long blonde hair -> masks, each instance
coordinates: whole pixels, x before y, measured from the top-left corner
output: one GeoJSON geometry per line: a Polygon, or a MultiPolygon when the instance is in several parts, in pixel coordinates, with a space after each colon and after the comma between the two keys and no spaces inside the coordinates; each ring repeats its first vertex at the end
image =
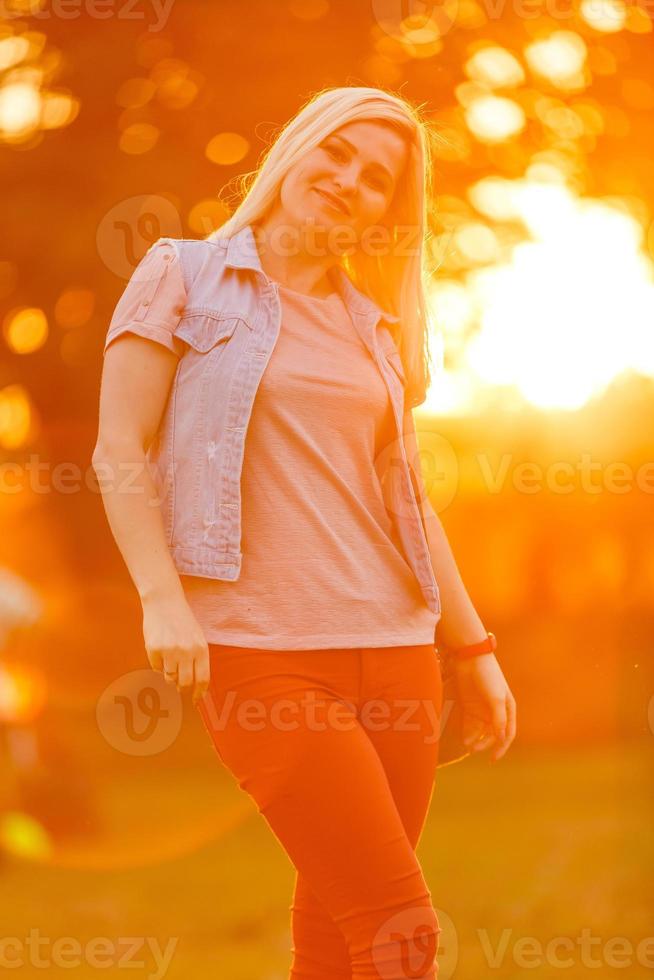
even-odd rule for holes
{"type": "Polygon", "coordinates": [[[427,241],[431,237],[427,217],[431,199],[432,164],[431,141],[438,138],[417,107],[398,95],[373,87],[348,86],[326,89],[314,94],[280,131],[263,156],[257,170],[237,177],[240,202],[229,219],[207,237],[212,240],[229,238],[246,226],[258,222],[276,202],[281,184],[289,169],[333,131],[353,121],[374,121],[388,125],[405,138],[408,151],[407,162],[389,207],[379,223],[388,233],[389,255],[368,255],[361,248],[341,258],[340,264],[356,287],[384,309],[400,318],[395,335],[407,379],[407,406],[412,407],[424,401],[431,380],[429,338],[432,323],[424,289],[433,270],[427,266],[427,241]]]}

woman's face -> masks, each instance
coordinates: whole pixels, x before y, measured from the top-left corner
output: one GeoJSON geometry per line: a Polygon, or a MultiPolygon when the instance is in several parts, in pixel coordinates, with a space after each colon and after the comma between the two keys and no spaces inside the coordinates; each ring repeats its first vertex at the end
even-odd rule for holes
{"type": "Polygon", "coordinates": [[[291,221],[301,223],[311,220],[315,225],[328,230],[336,226],[351,229],[357,241],[362,232],[383,219],[406,164],[407,150],[405,141],[399,134],[382,124],[371,121],[356,121],[336,129],[289,170],[282,184],[280,197],[283,210],[291,221]]]}

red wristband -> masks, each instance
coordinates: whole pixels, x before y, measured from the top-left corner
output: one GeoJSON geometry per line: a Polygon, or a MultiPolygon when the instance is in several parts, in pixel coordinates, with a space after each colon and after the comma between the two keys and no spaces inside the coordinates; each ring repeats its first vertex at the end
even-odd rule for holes
{"type": "Polygon", "coordinates": [[[470,658],[495,651],[497,647],[497,641],[495,636],[492,632],[488,632],[485,639],[477,643],[457,648],[452,651],[453,655],[457,660],[461,660],[470,658]]]}

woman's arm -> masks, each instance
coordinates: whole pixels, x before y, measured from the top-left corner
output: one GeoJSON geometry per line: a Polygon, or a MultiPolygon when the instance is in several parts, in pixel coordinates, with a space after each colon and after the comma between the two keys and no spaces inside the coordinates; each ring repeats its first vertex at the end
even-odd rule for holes
{"type": "Polygon", "coordinates": [[[481,641],[486,638],[486,630],[465,587],[442,523],[432,507],[424,487],[420,463],[419,450],[412,411],[408,409],[404,417],[404,440],[408,461],[416,476],[416,485],[420,493],[420,504],[422,509],[431,559],[441,598],[442,614],[438,629],[444,643],[453,648],[481,641]]]}
{"type": "Polygon", "coordinates": [[[178,689],[193,687],[195,701],[204,694],[209,683],[209,652],[205,636],[187,601],[167,543],[160,503],[145,457],[160,425],[178,362],[184,351],[184,343],[175,335],[186,300],[185,284],[176,246],[166,238],[156,242],[138,264],[115,309],[105,340],[98,434],[92,460],[97,475],[110,528],[139,595],[143,609],[143,632],[148,659],[153,669],[166,671],[169,683],[176,679],[178,689]]]}
{"type": "Polygon", "coordinates": [[[485,639],[487,635],[486,629],[479,616],[467,591],[457,565],[443,525],[427,499],[423,505],[429,550],[440,594],[443,613],[439,625],[439,634],[446,645],[452,648],[475,643],[485,639]]]}
{"type": "MultiPolygon", "coordinates": [[[[412,412],[409,408],[404,417],[403,435],[409,464],[414,472],[423,514],[430,554],[441,599],[441,618],[438,624],[439,635],[446,646],[454,648],[484,640],[487,634],[485,628],[470,599],[457,566],[442,524],[430,503],[423,484],[418,445],[412,412]]],[[[492,762],[498,761],[506,752],[516,735],[516,702],[495,656],[491,653],[463,660],[456,664],[457,685],[463,710],[464,741],[474,752],[492,748],[492,762]]]]}
{"type": "Polygon", "coordinates": [[[156,490],[147,466],[146,451],[158,429],[178,360],[178,356],[161,345],[143,337],[126,334],[113,341],[106,353],[101,388],[99,432],[92,460],[97,475],[108,520],[114,537],[139,594],[143,609],[143,632],[147,656],[152,669],[166,671],[168,682],[176,682],[178,690],[192,688],[195,703],[206,693],[210,678],[209,653],[206,638],[187,601],[165,537],[165,530],[156,490]]]}
{"type": "Polygon", "coordinates": [[[109,525],[142,602],[159,597],[164,600],[182,596],[183,590],[166,541],[161,511],[157,503],[157,493],[146,463],[146,452],[157,431],[178,360],[177,356],[160,345],[134,335],[123,335],[112,343],[106,353],[101,384],[98,435],[92,461],[98,480],[109,525]]]}

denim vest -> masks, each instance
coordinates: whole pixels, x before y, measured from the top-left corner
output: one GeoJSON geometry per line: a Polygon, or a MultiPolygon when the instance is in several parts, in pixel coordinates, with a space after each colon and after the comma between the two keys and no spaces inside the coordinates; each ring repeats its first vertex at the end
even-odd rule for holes
{"type": "MultiPolygon", "coordinates": [[[[174,346],[182,351],[158,432],[147,452],[147,461],[163,515],[166,538],[176,569],[183,574],[222,580],[238,580],[241,567],[241,475],[247,429],[257,389],[279,336],[282,314],[277,284],[263,273],[253,232],[249,224],[228,240],[160,238],[150,249],[163,249],[168,263],[176,257],[183,275],[186,300],[183,307],[175,310],[174,346]]],[[[402,435],[406,380],[400,355],[387,324],[400,319],[382,310],[355,287],[343,269],[335,265],[328,276],[342,298],[360,338],[372,356],[388,389],[395,422],[393,443],[383,451],[380,481],[386,510],[396,523],[401,544],[429,608],[440,614],[440,599],[426,538],[415,474],[409,465],[402,435]]],[[[153,280],[134,320],[144,319],[165,276],[153,280]]]]}

